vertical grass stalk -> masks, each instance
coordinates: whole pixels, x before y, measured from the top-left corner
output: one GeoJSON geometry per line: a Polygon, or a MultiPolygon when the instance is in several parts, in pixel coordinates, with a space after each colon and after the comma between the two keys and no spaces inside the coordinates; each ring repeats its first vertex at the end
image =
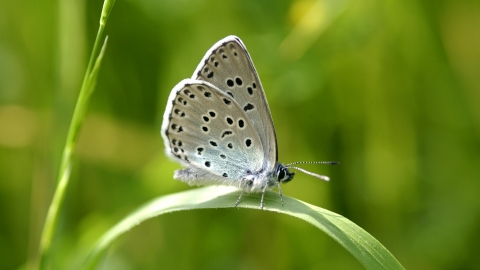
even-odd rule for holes
{"type": "Polygon", "coordinates": [[[101,46],[101,42],[107,20],[116,0],[105,0],[101,15],[99,27],[90,58],[77,101],[69,128],[67,137],[63,152],[58,174],[57,179],[57,184],[52,201],[49,207],[47,215],[40,240],[39,255],[40,259],[39,266],[40,269],[46,269],[50,268],[52,242],[57,226],[59,214],[69,182],[72,163],[72,156],[75,146],[79,130],[84,119],[91,95],[95,87],[100,66],[106,47],[108,38],[107,36],[101,46]]]}

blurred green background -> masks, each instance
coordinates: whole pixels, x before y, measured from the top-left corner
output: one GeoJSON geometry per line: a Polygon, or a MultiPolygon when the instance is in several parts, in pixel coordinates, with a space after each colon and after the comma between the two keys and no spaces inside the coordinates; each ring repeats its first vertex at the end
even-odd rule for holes
{"type": "MultiPolygon", "coordinates": [[[[192,188],[173,179],[173,171],[180,166],[166,158],[159,132],[168,94],[181,79],[190,77],[205,52],[218,40],[230,34],[238,35],[247,46],[262,80],[276,126],[281,162],[334,160],[342,162],[339,166],[305,165],[305,169],[330,176],[332,180],[326,183],[300,173],[292,182],[282,187],[284,194],[344,215],[373,235],[408,269],[478,269],[480,242],[480,1],[433,1],[357,1],[339,0],[253,1],[153,0],[118,1],[115,5],[106,27],[109,42],[97,85],[78,141],[71,181],[63,207],[54,246],[54,268],[67,269],[77,266],[93,243],[100,235],[134,209],[155,197],[192,188]]],[[[0,269],[13,269],[33,265],[46,212],[53,194],[61,151],[98,25],[102,1],[16,1],[0,0],[0,269]]],[[[105,269],[361,269],[360,263],[334,241],[312,226],[294,218],[262,211],[226,209],[182,212],[160,216],[144,223],[125,234],[110,247],[101,265],[105,269]]]]}

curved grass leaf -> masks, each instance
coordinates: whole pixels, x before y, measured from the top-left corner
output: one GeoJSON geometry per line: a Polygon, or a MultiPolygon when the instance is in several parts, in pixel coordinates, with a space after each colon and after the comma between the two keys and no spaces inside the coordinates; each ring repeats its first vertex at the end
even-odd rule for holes
{"type": "MultiPolygon", "coordinates": [[[[268,190],[265,194],[265,205],[264,210],[286,214],[299,218],[308,222],[325,232],[345,248],[353,255],[368,269],[405,269],[385,247],[364,230],[344,217],[329,211],[295,199],[284,196],[284,206],[282,206],[277,193],[268,190]]],[[[85,269],[93,268],[100,256],[112,241],[125,232],[144,221],[162,214],[176,211],[198,209],[221,208],[233,208],[233,204],[238,197],[239,193],[238,189],[227,187],[204,187],[160,197],[149,202],[142,206],[118,223],[102,236],[91,251],[84,264],[85,269]]],[[[259,210],[259,195],[244,194],[238,207],[247,208],[259,210]]]]}

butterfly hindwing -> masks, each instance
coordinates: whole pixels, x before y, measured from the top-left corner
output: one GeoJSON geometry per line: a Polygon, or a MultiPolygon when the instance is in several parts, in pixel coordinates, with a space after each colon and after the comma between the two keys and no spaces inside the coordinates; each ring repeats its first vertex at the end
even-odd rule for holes
{"type": "Polygon", "coordinates": [[[242,41],[237,37],[233,36],[229,36],[216,43],[206,54],[198,66],[192,78],[209,82],[237,101],[241,108],[250,119],[254,129],[258,134],[263,145],[263,150],[266,158],[264,167],[268,170],[272,170],[277,160],[277,150],[276,137],[272,119],[266,98],[259,78],[252,61],[242,41]]]}
{"type": "Polygon", "coordinates": [[[262,143],[258,135],[255,131],[246,113],[234,99],[209,83],[196,80],[188,79],[182,81],[172,90],[164,117],[162,132],[164,138],[167,154],[187,167],[193,168],[207,172],[228,179],[240,180],[245,175],[262,169],[264,157],[262,143]]]}

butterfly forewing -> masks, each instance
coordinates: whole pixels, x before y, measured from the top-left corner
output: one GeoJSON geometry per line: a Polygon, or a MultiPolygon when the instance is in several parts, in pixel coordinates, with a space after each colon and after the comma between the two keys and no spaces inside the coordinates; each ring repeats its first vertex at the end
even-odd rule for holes
{"type": "Polygon", "coordinates": [[[211,83],[235,100],[246,114],[250,120],[256,133],[258,134],[263,146],[264,154],[266,158],[264,166],[267,170],[272,170],[277,160],[276,137],[272,119],[265,95],[258,76],[250,57],[244,45],[237,37],[230,36],[215,44],[207,53],[197,68],[193,76],[194,79],[203,80],[211,83]]]}
{"type": "Polygon", "coordinates": [[[245,175],[261,170],[264,158],[262,143],[259,136],[254,130],[246,113],[234,99],[211,84],[197,80],[187,79],[179,83],[172,91],[164,118],[164,124],[162,128],[167,154],[188,167],[195,167],[229,179],[242,179],[245,175]]]}

